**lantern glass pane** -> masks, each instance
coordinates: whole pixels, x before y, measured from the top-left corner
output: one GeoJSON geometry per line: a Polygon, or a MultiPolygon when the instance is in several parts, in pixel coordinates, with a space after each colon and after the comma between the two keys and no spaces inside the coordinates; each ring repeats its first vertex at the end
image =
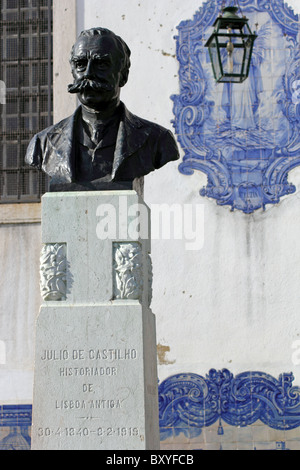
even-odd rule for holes
{"type": "Polygon", "coordinates": [[[235,48],[234,49],[231,55],[228,54],[226,49],[223,49],[222,58],[222,62],[224,74],[235,75],[237,74],[240,75],[243,73],[243,65],[244,53],[244,49],[239,48],[239,49],[235,48]]]}
{"type": "Polygon", "coordinates": [[[216,37],[213,37],[209,47],[209,51],[212,64],[215,77],[217,80],[222,74],[222,70],[221,72],[219,57],[218,46],[216,37]]]}
{"type": "Polygon", "coordinates": [[[250,65],[251,55],[252,53],[253,41],[249,38],[245,45],[245,69],[244,73],[246,74],[249,69],[250,65]]]}

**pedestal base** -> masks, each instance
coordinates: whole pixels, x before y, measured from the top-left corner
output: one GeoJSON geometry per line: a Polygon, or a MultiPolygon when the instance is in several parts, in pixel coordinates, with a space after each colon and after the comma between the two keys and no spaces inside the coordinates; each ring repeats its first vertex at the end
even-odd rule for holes
{"type": "Polygon", "coordinates": [[[137,301],[115,301],[96,305],[64,305],[63,303],[49,302],[41,307],[36,329],[36,354],[33,411],[32,449],[37,450],[130,450],[159,449],[158,404],[156,359],[155,318],[151,310],[143,306],[137,301]]]}

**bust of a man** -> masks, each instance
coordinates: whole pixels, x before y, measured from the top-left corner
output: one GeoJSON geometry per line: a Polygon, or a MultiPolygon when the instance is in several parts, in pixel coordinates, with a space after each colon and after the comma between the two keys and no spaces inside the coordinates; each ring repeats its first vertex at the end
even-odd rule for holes
{"type": "Polygon", "coordinates": [[[120,100],[120,89],[127,83],[130,65],[130,50],[121,38],[105,28],[94,28],[82,32],[72,49],[70,61],[74,83],[68,86],[68,92],[77,94],[80,104],[73,115],[35,135],[29,145],[25,159],[26,163],[42,170],[50,176],[53,187],[57,187],[75,184],[84,185],[92,183],[94,188],[115,182],[130,182],[147,174],[171,161],[179,158],[178,148],[172,133],[161,126],[131,114],[120,100]]]}

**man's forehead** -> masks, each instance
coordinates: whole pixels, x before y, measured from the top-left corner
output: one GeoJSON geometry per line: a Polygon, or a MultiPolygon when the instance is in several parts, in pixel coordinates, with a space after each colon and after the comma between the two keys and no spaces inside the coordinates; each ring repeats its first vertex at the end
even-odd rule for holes
{"type": "Polygon", "coordinates": [[[85,55],[89,53],[96,52],[103,54],[120,55],[120,53],[116,41],[113,37],[97,35],[91,37],[87,36],[83,36],[78,39],[75,44],[73,51],[73,55],[85,55]]]}

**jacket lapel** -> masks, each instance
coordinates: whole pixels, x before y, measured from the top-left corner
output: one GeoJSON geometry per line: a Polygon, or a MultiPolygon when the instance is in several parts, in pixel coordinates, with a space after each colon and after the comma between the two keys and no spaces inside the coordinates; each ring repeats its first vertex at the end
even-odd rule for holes
{"type": "MultiPolygon", "coordinates": [[[[54,126],[47,136],[51,146],[51,154],[55,155],[56,175],[58,171],[62,178],[70,182],[75,180],[75,157],[76,153],[74,135],[77,118],[81,112],[81,106],[79,106],[73,115],[54,126]]],[[[146,123],[128,111],[122,102],[123,110],[118,132],[111,178],[113,180],[120,166],[124,160],[133,154],[142,147],[152,130],[144,124],[146,123]]]]}
{"type": "Polygon", "coordinates": [[[129,112],[122,102],[123,112],[119,127],[114,157],[112,176],[113,180],[120,166],[124,160],[135,153],[138,149],[142,147],[149,135],[152,130],[143,123],[138,117],[129,112]],[[138,133],[136,129],[140,129],[138,133]]]}
{"type": "Polygon", "coordinates": [[[72,182],[75,178],[75,157],[74,134],[77,117],[81,111],[81,107],[78,107],[73,115],[65,119],[58,124],[54,126],[51,132],[49,132],[47,136],[50,143],[51,148],[50,150],[52,155],[55,155],[56,173],[60,175],[65,180],[72,182]]]}

